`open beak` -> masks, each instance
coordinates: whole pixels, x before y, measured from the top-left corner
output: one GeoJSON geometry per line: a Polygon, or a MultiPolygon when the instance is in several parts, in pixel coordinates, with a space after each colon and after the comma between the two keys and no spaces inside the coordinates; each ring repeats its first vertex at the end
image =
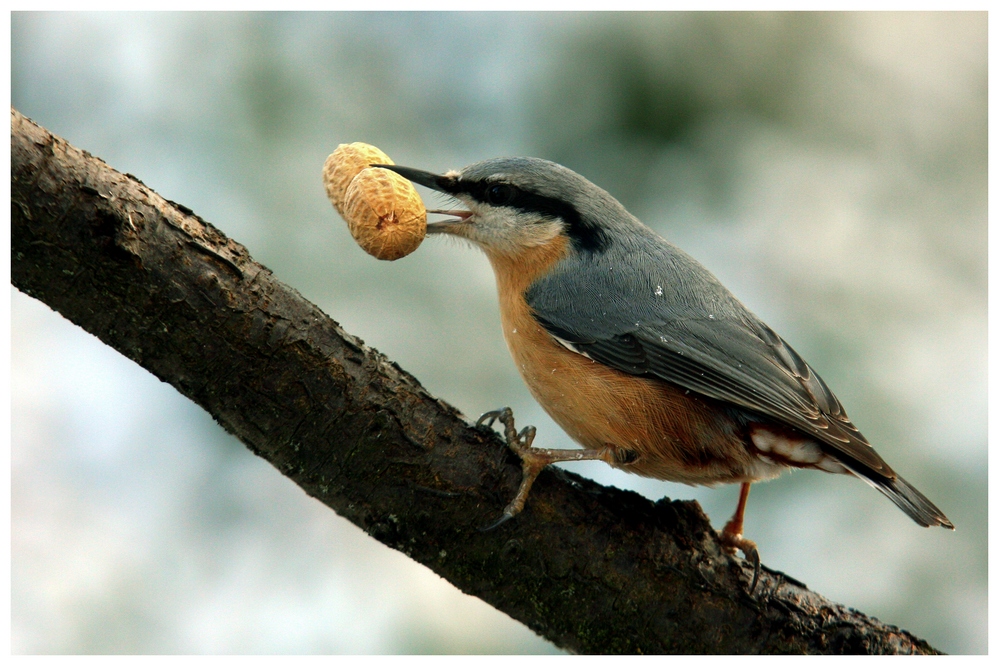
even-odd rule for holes
{"type": "MultiPolygon", "coordinates": [[[[454,196],[456,178],[452,176],[440,175],[425,171],[397,165],[387,165],[371,164],[372,167],[384,168],[395,172],[414,183],[418,184],[442,193],[454,196]]],[[[429,213],[453,216],[458,219],[450,219],[428,224],[427,229],[428,233],[450,233],[455,226],[467,223],[472,215],[471,211],[459,209],[435,209],[426,211],[429,213]]]]}

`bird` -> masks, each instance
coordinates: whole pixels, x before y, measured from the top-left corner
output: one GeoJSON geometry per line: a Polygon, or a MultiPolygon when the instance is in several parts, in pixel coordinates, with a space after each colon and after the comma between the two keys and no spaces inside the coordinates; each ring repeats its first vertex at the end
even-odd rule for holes
{"type": "Polygon", "coordinates": [[[771,479],[794,467],[854,476],[877,489],[920,526],[955,527],[942,511],[898,474],[874,450],[821,377],[782,338],[738,300],[709,270],[630,214],[611,194],[565,166],[535,157],[493,158],[441,174],[395,165],[376,165],[464,204],[464,209],[430,209],[448,218],[428,225],[427,234],[445,234],[463,239],[483,250],[495,273],[503,333],[513,359],[532,396],[582,450],[535,448],[533,426],[518,432],[510,408],[483,413],[477,425],[503,424],[508,445],[522,460],[523,477],[517,493],[493,528],[522,511],[535,478],[549,463],[574,460],[601,460],[616,468],[642,476],[694,485],[741,484],[737,510],[718,535],[723,548],[732,555],[739,551],[754,565],[751,594],[761,571],[758,547],[742,533],[750,484],[771,479]]]}

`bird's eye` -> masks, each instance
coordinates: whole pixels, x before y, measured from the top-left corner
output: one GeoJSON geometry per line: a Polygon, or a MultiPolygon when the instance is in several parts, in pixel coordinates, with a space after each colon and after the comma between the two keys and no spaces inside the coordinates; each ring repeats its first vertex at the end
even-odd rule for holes
{"type": "Polygon", "coordinates": [[[508,204],[514,198],[515,190],[512,186],[505,184],[495,184],[488,187],[485,192],[487,202],[492,205],[497,206],[502,206],[508,204]]]}

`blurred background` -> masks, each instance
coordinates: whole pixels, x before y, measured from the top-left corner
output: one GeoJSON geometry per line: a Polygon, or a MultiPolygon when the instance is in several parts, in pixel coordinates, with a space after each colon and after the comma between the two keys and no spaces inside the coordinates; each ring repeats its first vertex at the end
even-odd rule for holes
{"type": "MultiPolygon", "coordinates": [[[[360,251],[325,197],[320,175],[324,158],[341,142],[364,141],[381,147],[399,164],[440,171],[494,156],[531,155],[561,162],[613,193],[639,218],[701,261],[819,371],[884,458],[945,511],[958,531],[922,530],[874,490],[853,479],[800,471],[754,487],[745,525],[768,566],[788,573],[829,598],[910,630],[944,652],[981,654],[987,650],[986,287],[987,279],[987,26],[985,13],[739,14],[490,13],[224,14],[13,13],[11,18],[12,104],[26,116],[208,219],[352,333],[381,350],[470,417],[506,404],[552,448],[573,446],[532,400],[509,358],[501,335],[491,270],[479,251],[435,237],[400,262],[379,262],[360,251]]],[[[546,653],[558,650],[506,616],[362,533],[311,498],[224,432],[193,403],[44,306],[11,288],[12,330],[11,640],[14,653],[546,653]]],[[[699,500],[719,529],[734,510],[738,487],[698,488],[634,478],[594,462],[570,469],[649,496],[699,500]]]]}

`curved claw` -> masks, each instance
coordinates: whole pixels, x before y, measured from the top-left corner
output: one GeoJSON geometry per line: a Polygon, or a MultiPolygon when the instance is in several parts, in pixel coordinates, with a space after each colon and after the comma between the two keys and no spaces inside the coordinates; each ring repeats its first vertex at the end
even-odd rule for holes
{"type": "Polygon", "coordinates": [[[749,551],[744,551],[745,559],[751,562],[754,566],[754,572],[751,584],[748,593],[752,597],[758,582],[761,569],[761,562],[759,553],[756,547],[750,547],[749,551]]]}
{"type": "Polygon", "coordinates": [[[485,412],[479,417],[475,424],[476,428],[482,427],[485,423],[487,427],[491,428],[496,421],[498,419],[503,415],[504,411],[509,410],[509,408],[502,409],[485,412]]]}
{"type": "Polygon", "coordinates": [[[514,517],[514,515],[505,511],[500,518],[495,522],[488,526],[479,529],[480,532],[487,532],[492,530],[496,528],[514,517]]]}
{"type": "Polygon", "coordinates": [[[531,447],[537,431],[536,427],[532,426],[527,426],[521,430],[518,435],[517,433],[515,445],[511,446],[517,451],[522,451],[531,447]]]}

